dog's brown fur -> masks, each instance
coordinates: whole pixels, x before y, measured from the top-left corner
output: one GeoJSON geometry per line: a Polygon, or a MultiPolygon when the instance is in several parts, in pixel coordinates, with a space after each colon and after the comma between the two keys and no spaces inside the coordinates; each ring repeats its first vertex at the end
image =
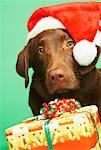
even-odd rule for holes
{"type": "MultiPolygon", "coordinates": [[[[34,69],[34,73],[32,78],[32,82],[30,87],[29,100],[29,104],[34,114],[38,114],[43,102],[48,102],[53,99],[57,97],[69,97],[78,99],[81,103],[83,105],[95,104],[99,107],[99,111],[101,111],[101,73],[96,70],[95,66],[97,62],[99,54],[99,52],[98,51],[98,56],[97,56],[92,64],[86,67],[82,67],[78,65],[76,61],[74,60],[72,52],[74,47],[75,43],[68,33],[66,31],[59,29],[55,29],[57,30],[48,30],[41,33],[37,36],[29,41],[27,45],[20,53],[18,57],[17,64],[16,66],[18,74],[25,78],[25,85],[27,88],[29,80],[28,73],[28,68],[31,67],[34,69]],[[71,41],[70,43],[69,45],[69,41],[71,41]]],[[[99,47],[98,50],[99,51],[99,47]]]]}

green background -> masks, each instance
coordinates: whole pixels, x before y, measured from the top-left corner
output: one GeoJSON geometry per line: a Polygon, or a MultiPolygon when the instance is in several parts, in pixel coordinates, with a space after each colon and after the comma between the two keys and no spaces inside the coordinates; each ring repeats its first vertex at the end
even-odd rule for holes
{"type": "MultiPolygon", "coordinates": [[[[71,0],[0,0],[0,150],[7,150],[7,147],[5,133],[5,129],[16,124],[29,117],[33,117],[30,109],[28,106],[28,100],[29,86],[27,90],[24,87],[24,79],[19,76],[16,72],[15,67],[16,62],[18,53],[24,47],[26,39],[28,32],[26,27],[27,21],[30,16],[34,10],[38,8],[43,6],[48,5],[56,4],[64,2],[68,2],[71,0]]],[[[98,61],[97,67],[101,67],[101,63],[99,62],[98,61]]],[[[31,79],[32,70],[30,70],[30,77],[31,79]]]]}

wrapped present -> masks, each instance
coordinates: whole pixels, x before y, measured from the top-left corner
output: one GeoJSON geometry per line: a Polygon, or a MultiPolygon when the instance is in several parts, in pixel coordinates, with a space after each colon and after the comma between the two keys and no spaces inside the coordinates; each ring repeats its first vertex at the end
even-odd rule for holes
{"type": "Polygon", "coordinates": [[[80,107],[78,101],[74,102],[74,100],[68,100],[66,101],[62,102],[58,101],[52,102],[51,101],[49,105],[45,104],[43,109],[41,109],[41,115],[28,119],[17,125],[6,129],[7,143],[8,141],[9,150],[61,150],[65,149],[74,150],[100,150],[101,148],[101,125],[98,112],[98,108],[95,105],[78,108],[80,107]]]}

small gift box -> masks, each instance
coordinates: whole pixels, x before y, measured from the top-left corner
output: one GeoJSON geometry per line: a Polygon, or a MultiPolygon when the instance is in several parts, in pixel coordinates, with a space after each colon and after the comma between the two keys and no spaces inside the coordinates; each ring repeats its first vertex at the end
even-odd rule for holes
{"type": "MultiPolygon", "coordinates": [[[[101,125],[98,112],[98,108],[95,105],[83,107],[78,109],[79,108],[73,108],[77,105],[74,105],[71,101],[72,107],[72,111],[68,111],[66,112],[61,106],[63,105],[58,105],[58,110],[54,103],[54,101],[51,106],[52,110],[46,113],[47,107],[46,105],[43,111],[43,110],[42,115],[37,116],[24,121],[21,123],[15,126],[6,129],[6,133],[9,150],[64,150],[68,149],[71,150],[100,150],[101,148],[101,125]],[[61,111],[59,111],[60,108],[61,111]]],[[[67,105],[65,108],[67,109],[67,105]]]]}

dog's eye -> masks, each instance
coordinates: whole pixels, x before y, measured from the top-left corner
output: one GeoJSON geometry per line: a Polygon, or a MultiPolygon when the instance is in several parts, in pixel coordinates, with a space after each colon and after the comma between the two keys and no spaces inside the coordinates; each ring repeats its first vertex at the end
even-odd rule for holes
{"type": "Polygon", "coordinates": [[[74,42],[72,41],[67,41],[66,45],[69,49],[70,48],[74,47],[74,42]]]}
{"type": "Polygon", "coordinates": [[[43,53],[44,52],[44,48],[43,47],[39,47],[37,50],[38,53],[43,53]]]}

